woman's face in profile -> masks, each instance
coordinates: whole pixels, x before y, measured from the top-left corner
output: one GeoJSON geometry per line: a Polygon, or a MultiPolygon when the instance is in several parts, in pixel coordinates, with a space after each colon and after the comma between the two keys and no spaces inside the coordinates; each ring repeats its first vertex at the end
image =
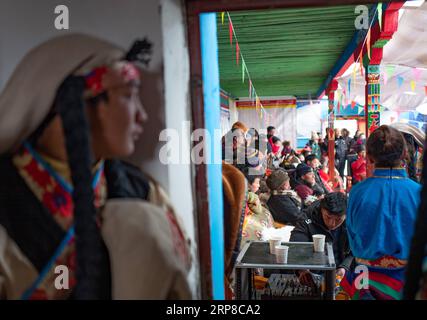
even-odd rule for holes
{"type": "Polygon", "coordinates": [[[135,144],[142,134],[143,130],[143,123],[147,120],[147,116],[140,99],[140,83],[139,74],[135,74],[131,80],[127,79],[125,71],[131,68],[136,68],[129,64],[120,64],[118,68],[113,68],[107,72],[103,79],[108,85],[106,90],[107,96],[107,100],[101,100],[96,106],[89,108],[89,116],[91,123],[92,142],[95,155],[99,158],[123,157],[131,155],[135,149],[135,144]]]}

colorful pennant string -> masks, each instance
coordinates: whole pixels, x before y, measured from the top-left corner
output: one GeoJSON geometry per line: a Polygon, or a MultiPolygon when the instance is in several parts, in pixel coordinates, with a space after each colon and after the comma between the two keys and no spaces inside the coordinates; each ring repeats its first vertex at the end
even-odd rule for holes
{"type": "MultiPolygon", "coordinates": [[[[364,76],[363,59],[363,49],[366,44],[366,49],[369,60],[371,57],[371,30],[373,23],[376,19],[372,19],[365,38],[360,51],[358,58],[355,63],[355,69],[357,64],[358,63],[359,63],[360,71],[362,77],[364,76]]],[[[382,16],[382,6],[377,6],[377,8],[378,14],[382,16]]],[[[354,76],[353,74],[354,81],[355,83],[355,70],[354,71],[354,76]]]]}
{"type": "MultiPolygon", "coordinates": [[[[238,67],[241,60],[242,83],[244,83],[246,76],[249,82],[249,96],[250,100],[255,99],[255,106],[259,115],[262,120],[263,114],[266,113],[259,97],[256,91],[244,58],[239,43],[230,14],[226,11],[227,15],[229,24],[229,29],[230,45],[234,44],[233,43],[233,37],[235,42],[236,56],[236,64],[238,67]]],[[[223,17],[223,13],[221,13],[221,20],[223,17]]],[[[225,11],[224,14],[225,17],[225,11]]]]}

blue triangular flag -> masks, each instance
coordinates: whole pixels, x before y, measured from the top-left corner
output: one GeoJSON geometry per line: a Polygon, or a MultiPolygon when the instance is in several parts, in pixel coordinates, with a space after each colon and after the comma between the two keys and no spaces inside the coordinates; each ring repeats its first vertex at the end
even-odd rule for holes
{"type": "Polygon", "coordinates": [[[397,78],[398,84],[399,89],[403,84],[404,82],[404,78],[402,76],[398,76],[397,78]]]}

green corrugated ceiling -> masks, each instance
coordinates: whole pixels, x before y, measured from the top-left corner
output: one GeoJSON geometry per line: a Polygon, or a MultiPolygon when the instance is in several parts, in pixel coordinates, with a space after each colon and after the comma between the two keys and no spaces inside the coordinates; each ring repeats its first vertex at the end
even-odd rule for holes
{"type": "MultiPolygon", "coordinates": [[[[336,62],[350,41],[355,32],[354,21],[357,15],[354,6],[338,6],[332,7],[297,9],[286,9],[262,11],[229,12],[232,20],[241,51],[250,74],[255,88],[259,96],[275,96],[294,95],[302,98],[315,97],[317,91],[325,80],[336,62]]],[[[245,97],[249,96],[248,79],[242,84],[242,68],[236,64],[236,58],[235,39],[230,46],[228,19],[226,13],[223,25],[221,19],[221,13],[217,13],[217,20],[219,51],[220,76],[221,88],[237,97],[245,97]]]]}

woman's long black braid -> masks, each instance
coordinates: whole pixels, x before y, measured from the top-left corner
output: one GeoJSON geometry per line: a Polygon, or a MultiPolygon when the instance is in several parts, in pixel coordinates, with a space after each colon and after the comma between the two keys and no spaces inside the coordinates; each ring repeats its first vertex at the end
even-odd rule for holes
{"type": "Polygon", "coordinates": [[[69,76],[61,85],[57,94],[57,108],[62,120],[65,139],[66,148],[73,186],[74,219],[77,263],[76,278],[77,282],[73,292],[73,299],[109,299],[111,295],[111,285],[108,253],[100,233],[96,218],[96,210],[94,204],[94,194],[92,186],[92,173],[93,159],[89,133],[89,124],[85,115],[85,104],[83,100],[83,94],[85,87],[85,77],[69,76]]]}
{"type": "MultiPolygon", "coordinates": [[[[94,160],[91,147],[89,124],[85,114],[85,102],[83,98],[85,87],[85,78],[81,76],[68,76],[58,90],[53,111],[34,136],[36,140],[53,118],[56,112],[60,113],[64,132],[66,148],[73,186],[74,221],[75,233],[77,266],[76,273],[76,286],[73,291],[72,299],[111,299],[111,277],[109,255],[101,236],[96,217],[96,209],[94,205],[94,194],[92,186],[92,174],[91,170],[94,160]]],[[[129,61],[137,61],[145,65],[149,64],[151,52],[151,44],[148,40],[144,39],[135,42],[123,59],[129,61]]],[[[108,97],[105,92],[100,95],[87,101],[89,106],[95,107],[101,98],[107,101],[108,97]]]]}
{"type": "Polygon", "coordinates": [[[411,248],[406,272],[405,283],[403,294],[403,299],[413,300],[418,292],[422,275],[422,262],[426,252],[425,250],[427,242],[427,186],[425,182],[427,181],[427,156],[426,143],[424,143],[423,167],[422,174],[423,187],[421,193],[421,201],[415,225],[414,235],[411,242],[411,248]]]}

